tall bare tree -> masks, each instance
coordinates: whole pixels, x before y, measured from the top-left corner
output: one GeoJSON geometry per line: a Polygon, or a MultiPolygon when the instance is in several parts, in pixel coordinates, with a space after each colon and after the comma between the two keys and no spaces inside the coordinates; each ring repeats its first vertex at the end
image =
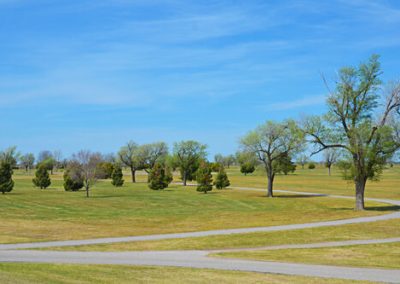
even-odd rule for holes
{"type": "Polygon", "coordinates": [[[382,83],[379,77],[381,73],[378,56],[372,55],[368,62],[361,64],[357,67],[345,67],[340,70],[335,90],[329,90],[327,104],[329,109],[327,114],[323,117],[311,117],[305,121],[304,130],[316,148],[313,154],[332,148],[340,149],[347,153],[350,161],[351,169],[350,173],[355,185],[355,193],[356,199],[355,210],[364,210],[364,195],[367,179],[373,180],[378,178],[386,162],[400,147],[400,128],[399,124],[400,106],[400,83],[391,83],[384,92],[381,87],[382,83]]]}
{"type": "Polygon", "coordinates": [[[102,155],[99,153],[92,153],[91,151],[87,150],[82,150],[77,153],[73,155],[73,160],[79,164],[79,167],[82,172],[84,186],[86,191],[86,197],[89,197],[89,191],[92,186],[96,183],[97,179],[96,171],[97,167],[97,166],[102,160],[102,155]]]}
{"type": "Polygon", "coordinates": [[[336,163],[339,155],[339,152],[334,148],[329,148],[324,151],[324,159],[325,165],[328,169],[328,173],[330,177],[331,174],[331,168],[334,163],[336,163]]]}

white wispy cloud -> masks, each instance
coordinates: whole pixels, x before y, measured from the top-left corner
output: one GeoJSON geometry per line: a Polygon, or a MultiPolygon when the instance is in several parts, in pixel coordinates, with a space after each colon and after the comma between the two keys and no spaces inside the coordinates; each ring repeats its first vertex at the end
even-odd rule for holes
{"type": "Polygon", "coordinates": [[[296,109],[313,106],[322,105],[324,104],[326,100],[326,96],[320,95],[316,95],[318,96],[312,96],[306,97],[296,100],[292,100],[276,102],[266,106],[267,110],[272,111],[280,111],[296,109]]]}

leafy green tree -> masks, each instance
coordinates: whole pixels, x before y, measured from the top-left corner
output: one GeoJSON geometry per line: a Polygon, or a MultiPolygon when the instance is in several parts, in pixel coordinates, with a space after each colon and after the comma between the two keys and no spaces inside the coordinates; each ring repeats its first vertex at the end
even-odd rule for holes
{"type": "Polygon", "coordinates": [[[48,169],[45,164],[39,164],[35,173],[35,177],[32,181],[35,186],[41,188],[39,189],[44,189],[51,185],[51,182],[50,177],[48,171],[48,169]]]}
{"type": "Polygon", "coordinates": [[[289,120],[281,123],[269,121],[249,133],[241,140],[241,144],[245,152],[254,153],[263,164],[267,174],[268,186],[267,196],[273,197],[273,184],[276,173],[279,171],[279,160],[286,155],[289,156],[293,155],[299,151],[304,147],[304,135],[293,120],[289,120]]]}
{"type": "Polygon", "coordinates": [[[156,163],[153,167],[149,174],[149,183],[148,185],[150,189],[157,190],[161,190],[168,187],[172,180],[172,175],[170,171],[165,166],[160,163],[156,163]]]}
{"type": "Polygon", "coordinates": [[[308,169],[312,169],[311,170],[316,168],[316,167],[315,163],[311,162],[308,164],[308,169]]]}
{"type": "Polygon", "coordinates": [[[116,164],[118,165],[114,165],[114,168],[111,176],[112,180],[111,184],[117,187],[121,187],[122,186],[124,182],[122,169],[120,165],[116,164]]]}
{"type": "Polygon", "coordinates": [[[63,176],[64,178],[64,189],[67,191],[79,191],[84,185],[84,178],[82,174],[82,170],[77,162],[73,161],[69,163],[68,164],[63,176]]]}
{"type": "Polygon", "coordinates": [[[206,194],[207,192],[212,190],[213,185],[213,181],[210,167],[209,166],[207,162],[202,161],[200,164],[198,169],[196,173],[197,187],[197,191],[202,192],[206,194]]]}
{"type": "Polygon", "coordinates": [[[195,174],[198,168],[201,161],[205,160],[206,154],[206,146],[196,141],[188,140],[190,141],[182,141],[178,143],[174,143],[173,153],[174,157],[174,161],[176,165],[180,170],[183,183],[184,186],[186,186],[188,180],[193,180],[195,174]]]}
{"type": "Polygon", "coordinates": [[[355,187],[355,193],[356,199],[355,210],[364,210],[364,194],[367,180],[377,180],[381,173],[386,163],[400,147],[400,127],[399,123],[400,107],[400,83],[393,83],[384,88],[380,79],[381,71],[378,56],[374,55],[366,63],[362,63],[357,67],[343,67],[339,72],[335,90],[331,90],[327,100],[328,112],[324,117],[312,117],[303,122],[305,131],[316,148],[313,155],[330,148],[343,150],[351,163],[351,172],[355,187]]]}
{"type": "Polygon", "coordinates": [[[215,185],[217,189],[222,189],[227,187],[230,186],[230,182],[228,178],[227,174],[224,168],[221,166],[215,180],[214,185],[215,185]]]}
{"type": "Polygon", "coordinates": [[[333,148],[329,148],[324,151],[324,159],[325,165],[328,169],[328,174],[330,177],[331,173],[331,168],[334,163],[336,163],[337,159],[339,155],[339,153],[337,149],[333,148]]]}
{"type": "Polygon", "coordinates": [[[246,176],[248,174],[250,174],[254,172],[255,170],[255,165],[250,162],[246,162],[240,165],[240,172],[244,174],[246,176]]]}
{"type": "Polygon", "coordinates": [[[0,164],[0,191],[4,194],[13,190],[14,182],[12,179],[13,170],[11,164],[7,162],[3,161],[1,161],[0,164]]]}

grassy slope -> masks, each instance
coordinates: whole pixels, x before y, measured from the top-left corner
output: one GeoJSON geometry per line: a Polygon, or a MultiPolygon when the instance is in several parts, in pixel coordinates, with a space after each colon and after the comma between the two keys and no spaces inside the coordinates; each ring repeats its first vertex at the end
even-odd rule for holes
{"type": "Polygon", "coordinates": [[[356,224],[347,225],[332,227],[327,227],[276,232],[243,234],[238,234],[193,238],[152,241],[119,243],[111,244],[69,247],[49,248],[51,250],[68,250],[91,251],[118,251],[141,250],[188,250],[197,249],[201,250],[216,249],[241,248],[248,248],[288,244],[297,244],[312,243],[332,241],[351,240],[400,237],[400,219],[382,221],[370,223],[356,224]]]}
{"type": "Polygon", "coordinates": [[[383,268],[400,269],[400,243],[389,243],[387,244],[362,245],[328,248],[298,249],[289,249],[272,251],[264,250],[244,252],[235,252],[216,254],[219,256],[234,258],[240,258],[270,261],[299,262],[298,263],[324,264],[328,265],[349,266],[366,267],[383,268]]]}
{"type": "MultiPolygon", "coordinates": [[[[331,176],[329,176],[326,168],[318,165],[317,169],[313,170],[299,168],[296,172],[287,176],[277,175],[275,182],[275,189],[280,189],[298,191],[318,192],[341,195],[354,195],[354,183],[341,179],[341,174],[337,168],[333,167],[331,176]]],[[[366,188],[366,197],[383,198],[400,199],[400,166],[396,166],[385,170],[382,175],[380,181],[374,182],[368,181],[366,188]]],[[[266,175],[260,170],[251,175],[245,176],[241,175],[236,167],[232,167],[228,172],[232,186],[257,187],[262,188],[266,188],[266,175]]]]}
{"type": "MultiPolygon", "coordinates": [[[[84,198],[84,192],[65,192],[62,188],[62,181],[59,176],[54,179],[51,188],[44,190],[32,188],[31,178],[20,174],[15,176],[16,185],[13,192],[1,196],[0,209],[2,213],[2,221],[0,225],[0,243],[7,243],[35,241],[77,239],[118,236],[194,231],[228,228],[264,226],[338,219],[379,214],[384,213],[381,206],[365,212],[353,212],[353,201],[319,197],[297,198],[264,198],[264,192],[231,190],[214,191],[206,195],[196,192],[193,187],[185,189],[175,185],[167,190],[159,192],[148,189],[145,183],[133,184],[128,182],[123,188],[113,188],[109,181],[99,182],[93,190],[91,199],[84,198]]],[[[369,206],[375,207],[378,205],[370,202],[369,206]]],[[[144,181],[146,176],[139,176],[144,181]]]]}
{"type": "Polygon", "coordinates": [[[335,284],[344,283],[363,283],[361,282],[296,276],[290,276],[217,270],[180,268],[170,267],[149,267],[127,266],[95,265],[73,265],[33,264],[0,264],[0,283],[8,284],[15,283],[27,284],[36,283],[144,283],[300,283],[298,284],[319,283],[335,284]]]}

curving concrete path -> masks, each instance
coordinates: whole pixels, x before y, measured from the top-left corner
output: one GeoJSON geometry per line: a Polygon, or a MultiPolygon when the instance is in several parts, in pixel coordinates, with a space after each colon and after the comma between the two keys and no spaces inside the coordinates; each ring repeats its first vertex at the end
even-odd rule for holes
{"type": "MultiPolygon", "coordinates": [[[[124,242],[169,239],[234,234],[242,233],[265,232],[310,228],[379,221],[400,218],[400,211],[380,216],[353,218],[351,219],[278,226],[232,229],[182,233],[115,238],[46,242],[37,243],[7,244],[0,245],[0,262],[21,262],[54,263],[116,264],[170,266],[247,271],[266,273],[277,273],[291,275],[298,275],[319,277],[388,282],[393,283],[400,283],[400,270],[378,269],[360,268],[301,264],[257,261],[208,257],[211,252],[235,251],[238,249],[203,251],[157,251],[135,252],[70,252],[15,250],[17,249],[62,246],[70,246],[124,242]]],[[[338,246],[379,243],[400,242],[400,237],[391,239],[347,241],[310,244],[275,246],[255,249],[271,249],[304,248],[338,246]]],[[[337,198],[353,199],[352,197],[311,193],[276,190],[276,192],[322,196],[337,198]]],[[[400,200],[396,200],[369,198],[369,200],[400,206],[400,200]]],[[[252,188],[234,188],[244,190],[260,190],[252,188]]],[[[252,248],[239,250],[255,250],[252,248]]]]}

